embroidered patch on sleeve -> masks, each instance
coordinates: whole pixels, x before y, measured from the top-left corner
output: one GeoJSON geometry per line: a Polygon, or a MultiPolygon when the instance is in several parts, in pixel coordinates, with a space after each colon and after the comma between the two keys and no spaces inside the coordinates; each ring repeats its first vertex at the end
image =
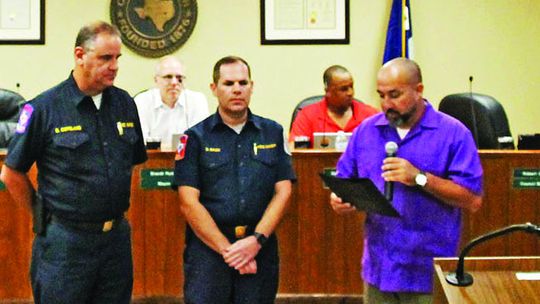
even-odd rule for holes
{"type": "Polygon", "coordinates": [[[187,148],[188,135],[182,134],[184,135],[181,135],[178,146],[177,145],[176,151],[175,160],[181,160],[184,158],[185,154],[186,146],[187,148]]]}
{"type": "Polygon", "coordinates": [[[34,109],[30,104],[26,104],[23,108],[20,115],[18,123],[16,127],[16,133],[20,134],[25,133],[34,109]]]}

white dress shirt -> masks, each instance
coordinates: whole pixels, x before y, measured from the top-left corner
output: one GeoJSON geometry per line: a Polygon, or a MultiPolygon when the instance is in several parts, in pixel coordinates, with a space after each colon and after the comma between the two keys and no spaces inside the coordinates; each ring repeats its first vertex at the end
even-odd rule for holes
{"type": "Polygon", "coordinates": [[[202,93],[189,90],[183,89],[174,107],[170,108],[162,102],[159,89],[153,88],[139,94],[134,98],[138,111],[145,143],[148,138],[161,138],[161,148],[167,150],[175,148],[171,146],[173,134],[181,134],[186,130],[204,119],[209,115],[207,99],[202,93]]]}

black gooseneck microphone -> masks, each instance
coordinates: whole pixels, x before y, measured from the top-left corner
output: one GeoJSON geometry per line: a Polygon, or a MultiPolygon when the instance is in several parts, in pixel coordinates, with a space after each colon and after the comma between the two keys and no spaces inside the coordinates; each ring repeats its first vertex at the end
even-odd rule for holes
{"type": "Polygon", "coordinates": [[[472,89],[473,77],[473,75],[469,76],[469,94],[470,100],[469,100],[471,115],[472,123],[472,127],[471,129],[477,148],[479,148],[478,127],[477,124],[476,116],[474,108],[474,102],[472,89]]]}
{"type": "Polygon", "coordinates": [[[469,286],[473,284],[473,279],[472,275],[464,272],[464,259],[467,254],[472,248],[481,243],[490,239],[507,234],[513,232],[518,231],[522,231],[530,233],[536,234],[540,237],[540,227],[536,225],[530,223],[518,224],[509,226],[486,234],[476,238],[471,241],[465,246],[460,255],[458,261],[455,273],[449,273],[446,277],[446,281],[450,284],[456,286],[469,286]]]}
{"type": "MultiPolygon", "coordinates": [[[[394,142],[390,141],[385,144],[385,147],[386,157],[395,157],[398,149],[398,145],[394,142]]],[[[389,181],[385,181],[384,190],[384,194],[386,199],[390,202],[393,200],[393,182],[389,181]]]]}
{"type": "Polygon", "coordinates": [[[326,124],[327,120],[326,117],[328,114],[329,113],[325,113],[323,120],[323,136],[320,143],[321,147],[325,148],[329,146],[330,142],[330,141],[326,136],[326,124]]]}

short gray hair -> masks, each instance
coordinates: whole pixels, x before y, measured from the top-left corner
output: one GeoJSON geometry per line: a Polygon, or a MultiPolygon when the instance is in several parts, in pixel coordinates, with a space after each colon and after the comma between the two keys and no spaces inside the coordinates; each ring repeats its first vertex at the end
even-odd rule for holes
{"type": "Polygon", "coordinates": [[[106,22],[102,21],[95,21],[84,26],[80,29],[75,42],[75,47],[83,47],[84,49],[88,49],[90,45],[95,39],[99,34],[104,33],[120,37],[120,33],[117,27],[106,22]]]}

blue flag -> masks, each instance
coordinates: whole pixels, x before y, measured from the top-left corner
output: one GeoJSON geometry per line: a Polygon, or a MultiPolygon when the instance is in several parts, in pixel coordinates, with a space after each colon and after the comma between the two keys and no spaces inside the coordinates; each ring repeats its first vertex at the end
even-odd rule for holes
{"type": "Polygon", "coordinates": [[[392,8],[387,31],[386,43],[383,61],[383,64],[388,61],[394,58],[401,57],[412,58],[413,53],[412,42],[412,29],[410,5],[410,0],[393,0],[392,8]]]}

